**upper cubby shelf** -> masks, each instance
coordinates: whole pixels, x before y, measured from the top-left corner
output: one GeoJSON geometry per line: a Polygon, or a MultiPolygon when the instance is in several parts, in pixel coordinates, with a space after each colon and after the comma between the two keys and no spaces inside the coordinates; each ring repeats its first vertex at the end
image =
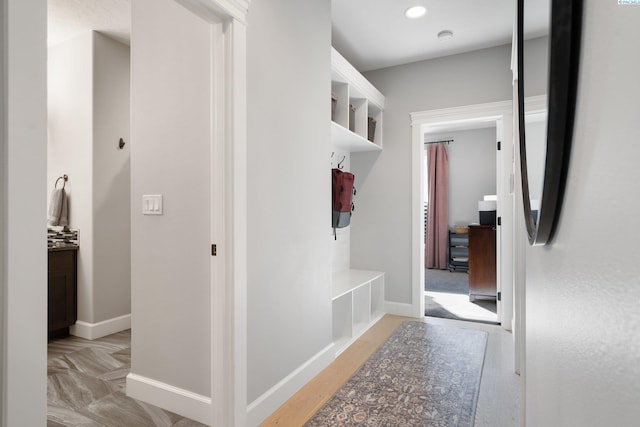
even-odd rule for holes
{"type": "Polygon", "coordinates": [[[332,100],[332,139],[334,146],[351,152],[362,151],[373,151],[382,149],[382,115],[384,108],[384,96],[338,52],[332,47],[332,69],[331,78],[332,100]]]}

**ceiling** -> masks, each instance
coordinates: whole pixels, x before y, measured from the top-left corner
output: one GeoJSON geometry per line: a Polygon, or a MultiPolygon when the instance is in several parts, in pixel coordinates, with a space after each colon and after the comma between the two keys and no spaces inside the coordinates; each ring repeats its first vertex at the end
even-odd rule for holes
{"type": "MultiPolygon", "coordinates": [[[[515,0],[332,0],[332,45],[361,72],[501,45],[511,43],[515,11],[515,0]],[[416,19],[407,19],[404,14],[405,10],[417,4],[427,8],[426,16],[416,19]],[[446,29],[454,33],[452,38],[440,40],[437,33],[446,29]]],[[[544,7],[550,0],[527,0],[525,15],[531,18],[527,21],[528,38],[544,35],[548,14],[544,7]]]]}
{"type": "MultiPolygon", "coordinates": [[[[515,9],[515,0],[332,0],[332,45],[361,72],[505,44],[511,41],[515,9]],[[413,5],[424,5],[428,13],[422,18],[411,20],[404,17],[404,10],[413,5]],[[453,31],[453,38],[439,41],[437,34],[443,30],[453,31]]],[[[95,30],[126,44],[130,44],[131,16],[131,0],[48,0],[49,25],[48,30],[48,42],[50,46],[90,30],[95,30]]],[[[548,14],[544,11],[550,0],[527,0],[525,14],[532,17],[528,24],[528,38],[543,35],[548,14]]]]}
{"type": "Polygon", "coordinates": [[[130,44],[131,20],[131,0],[48,0],[48,45],[51,46],[74,37],[82,33],[93,30],[100,32],[114,39],[126,44],[130,44]]]}

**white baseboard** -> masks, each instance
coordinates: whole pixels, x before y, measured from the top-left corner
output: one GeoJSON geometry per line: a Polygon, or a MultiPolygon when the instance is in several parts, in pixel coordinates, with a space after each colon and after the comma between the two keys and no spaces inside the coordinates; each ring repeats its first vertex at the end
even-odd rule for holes
{"type": "Polygon", "coordinates": [[[400,316],[411,317],[415,317],[415,307],[411,304],[401,303],[386,301],[384,303],[385,313],[400,316]]]}
{"type": "Polygon", "coordinates": [[[126,376],[126,392],[127,396],[134,398],[159,407],[207,425],[211,425],[212,415],[211,397],[204,396],[158,381],[135,374],[131,373],[126,376]]]}
{"type": "Polygon", "coordinates": [[[303,386],[308,382],[332,362],[335,358],[335,352],[334,345],[330,344],[291,373],[247,406],[247,425],[252,426],[258,425],[284,403],[303,386]]]}
{"type": "Polygon", "coordinates": [[[76,336],[90,340],[94,340],[99,338],[131,328],[131,314],[124,315],[96,323],[87,323],[89,322],[78,321],[70,327],[70,334],[76,336]]]}

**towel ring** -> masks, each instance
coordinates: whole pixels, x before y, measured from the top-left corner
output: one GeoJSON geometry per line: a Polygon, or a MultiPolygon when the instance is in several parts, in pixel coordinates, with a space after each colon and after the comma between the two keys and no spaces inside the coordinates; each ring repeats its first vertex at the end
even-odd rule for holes
{"type": "Polygon", "coordinates": [[[57,187],[58,182],[62,179],[63,181],[63,185],[62,189],[64,189],[66,185],[67,179],[68,181],[68,177],[65,173],[63,176],[58,177],[54,185],[54,188],[58,188],[57,187]]]}

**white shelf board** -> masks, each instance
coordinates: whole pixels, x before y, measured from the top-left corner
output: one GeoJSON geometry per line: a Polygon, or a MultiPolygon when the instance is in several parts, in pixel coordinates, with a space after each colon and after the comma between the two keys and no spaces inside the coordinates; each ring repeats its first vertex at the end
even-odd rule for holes
{"type": "Polygon", "coordinates": [[[332,80],[350,84],[351,91],[350,97],[355,98],[365,98],[377,106],[380,110],[384,110],[385,97],[359,72],[337,51],[332,46],[331,53],[332,75],[332,80]]]}
{"type": "Polygon", "coordinates": [[[366,284],[380,277],[384,274],[383,272],[364,270],[356,270],[350,269],[334,274],[333,279],[333,284],[332,301],[350,292],[356,288],[366,284]]]}
{"type": "Polygon", "coordinates": [[[333,121],[331,121],[331,125],[332,141],[335,148],[342,149],[346,151],[352,152],[373,151],[382,150],[382,147],[368,140],[333,121]]]}

